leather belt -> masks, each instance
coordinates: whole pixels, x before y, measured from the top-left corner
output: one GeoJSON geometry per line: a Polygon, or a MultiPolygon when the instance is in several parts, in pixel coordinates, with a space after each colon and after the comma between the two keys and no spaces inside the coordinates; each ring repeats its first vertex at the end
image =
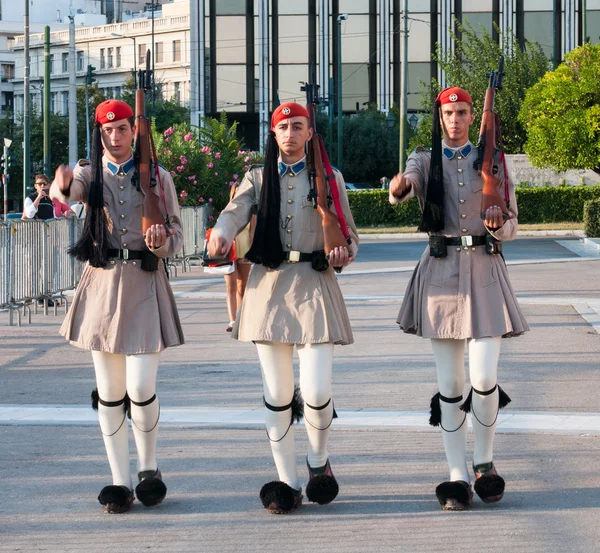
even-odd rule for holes
{"type": "Polygon", "coordinates": [[[134,259],[132,260],[140,259],[149,252],[145,251],[141,251],[125,249],[108,249],[108,257],[111,258],[123,260],[127,260],[134,259]]]}
{"type": "Polygon", "coordinates": [[[477,246],[486,245],[486,236],[461,236],[459,237],[445,237],[446,245],[453,246],[477,246]]]}
{"type": "Polygon", "coordinates": [[[305,253],[297,251],[290,251],[288,252],[284,252],[284,260],[289,263],[306,262],[313,262],[313,253],[305,253]]]}

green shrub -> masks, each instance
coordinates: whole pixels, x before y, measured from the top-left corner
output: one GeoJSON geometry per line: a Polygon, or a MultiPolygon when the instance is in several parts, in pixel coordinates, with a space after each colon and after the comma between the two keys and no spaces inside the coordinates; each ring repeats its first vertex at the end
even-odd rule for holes
{"type": "Polygon", "coordinates": [[[595,199],[584,202],[584,229],[585,235],[591,238],[600,238],[600,199],[595,199]]]}
{"type": "MultiPolygon", "coordinates": [[[[516,192],[520,223],[578,222],[582,222],[584,218],[584,205],[587,201],[600,199],[600,185],[595,186],[548,186],[531,188],[517,187],[516,192]]],[[[415,198],[401,204],[393,206],[388,202],[388,190],[374,190],[372,191],[349,191],[348,195],[351,209],[357,226],[418,226],[421,217],[418,204],[415,198]]]]}

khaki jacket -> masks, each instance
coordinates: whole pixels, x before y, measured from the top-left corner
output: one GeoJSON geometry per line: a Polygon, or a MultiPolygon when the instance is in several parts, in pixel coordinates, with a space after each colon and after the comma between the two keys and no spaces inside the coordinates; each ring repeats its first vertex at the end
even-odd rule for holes
{"type": "MultiPolygon", "coordinates": [[[[167,347],[183,344],[184,340],[174,297],[162,264],[153,272],[142,271],[139,261],[110,260],[106,268],[97,268],[87,265],[76,290],[72,305],[59,332],[73,344],[84,349],[123,354],[156,353],[167,347]]],[[[146,248],[141,228],[143,196],[130,181],[134,170],[114,175],[108,168],[104,157],[103,162],[104,201],[111,249],[142,250],[146,248]]],[[[169,173],[161,167],[160,171],[171,227],[176,233],[168,237],[165,245],[152,251],[160,258],[172,257],[182,249],[183,241],[180,214],[175,188],[169,173]]],[[[64,202],[82,200],[87,205],[92,174],[89,162],[82,160],[74,170],[74,176],[68,197],[61,193],[56,183],[52,184],[50,194],[64,202]]],[[[158,184],[152,191],[160,196],[160,188],[158,184]]],[[[159,207],[164,212],[162,200],[159,207]]]]}
{"type": "MultiPolygon", "coordinates": [[[[251,271],[242,304],[233,331],[233,337],[243,341],[262,341],[298,344],[321,343],[349,344],[354,341],[345,305],[334,271],[331,267],[322,273],[314,270],[309,262],[295,263],[283,263],[278,269],[268,269],[261,265],[255,265],[251,271]]],[[[281,177],[280,236],[284,251],[299,251],[305,253],[323,249],[323,236],[320,216],[308,198],[309,188],[308,171],[304,169],[296,175],[289,172],[281,177]]],[[[222,212],[213,231],[213,236],[222,236],[230,244],[238,233],[248,224],[252,213],[256,212],[262,186],[262,168],[254,168],[247,173],[235,197],[222,212]]],[[[355,225],[350,211],[344,182],[341,174],[335,173],[342,207],[353,242],[351,249],[354,256],[358,249],[358,238],[355,225]]]]}

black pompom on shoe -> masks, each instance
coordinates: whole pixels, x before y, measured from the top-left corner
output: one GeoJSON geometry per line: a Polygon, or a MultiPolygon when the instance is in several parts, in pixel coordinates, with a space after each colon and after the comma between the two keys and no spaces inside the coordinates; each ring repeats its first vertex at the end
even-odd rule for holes
{"type": "Polygon", "coordinates": [[[129,511],[134,501],[134,496],[133,491],[124,486],[116,485],[111,485],[103,487],[98,497],[98,501],[103,505],[104,512],[111,514],[123,513],[129,511]]]}
{"type": "Polygon", "coordinates": [[[472,505],[473,492],[472,492],[470,484],[462,480],[460,481],[444,482],[438,485],[436,489],[436,496],[439,502],[442,506],[443,510],[456,511],[463,511],[469,509],[472,505]]]}
{"type": "Polygon", "coordinates": [[[155,471],[143,471],[138,473],[139,482],[135,489],[135,494],[138,499],[144,506],[149,507],[160,504],[165,498],[167,491],[166,486],[162,480],[162,475],[158,469],[155,471]]]}
{"type": "Polygon", "coordinates": [[[260,498],[264,508],[271,514],[286,514],[301,506],[302,502],[302,491],[293,489],[286,483],[279,481],[273,481],[264,485],[260,491],[260,498]]]}
{"type": "Polygon", "coordinates": [[[500,501],[504,495],[505,485],[504,479],[498,475],[493,462],[482,464],[473,467],[476,479],[474,486],[475,491],[480,498],[485,503],[492,503],[500,501]]]}
{"type": "Polygon", "coordinates": [[[309,481],[306,487],[306,493],[308,500],[322,505],[330,503],[336,498],[339,492],[339,486],[333,474],[328,460],[324,466],[314,469],[307,463],[309,474],[309,481]]]}

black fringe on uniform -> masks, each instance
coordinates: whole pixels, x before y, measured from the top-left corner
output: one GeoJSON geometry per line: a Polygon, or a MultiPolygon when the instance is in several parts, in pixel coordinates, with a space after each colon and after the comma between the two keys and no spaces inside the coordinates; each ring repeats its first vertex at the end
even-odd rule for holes
{"type": "Polygon", "coordinates": [[[286,406],[274,408],[268,406],[264,396],[264,394],[262,400],[263,400],[263,404],[272,410],[281,411],[291,409],[291,423],[297,423],[301,421],[304,415],[304,402],[298,385],[294,385],[294,391],[292,401],[286,406]]]}
{"type": "Polygon", "coordinates": [[[444,227],[444,219],[445,215],[444,204],[444,190],[442,156],[442,137],[440,117],[440,103],[437,99],[434,104],[433,112],[432,133],[432,142],[431,159],[428,180],[425,192],[425,200],[419,230],[423,232],[440,232],[444,227]]]}
{"type": "Polygon", "coordinates": [[[274,132],[269,131],[266,144],[263,173],[262,188],[258,207],[256,228],[252,245],[245,258],[257,264],[261,264],[269,268],[278,268],[284,260],[284,253],[280,238],[280,204],[281,196],[278,163],[279,151],[274,132]]]}
{"type": "Polygon", "coordinates": [[[102,157],[103,151],[100,125],[96,122],[93,130],[91,160],[92,176],[88,200],[87,213],[82,234],[78,241],[67,250],[69,254],[82,262],[88,261],[92,267],[106,267],[108,260],[108,249],[109,241],[106,218],[104,210],[102,157]]]}

